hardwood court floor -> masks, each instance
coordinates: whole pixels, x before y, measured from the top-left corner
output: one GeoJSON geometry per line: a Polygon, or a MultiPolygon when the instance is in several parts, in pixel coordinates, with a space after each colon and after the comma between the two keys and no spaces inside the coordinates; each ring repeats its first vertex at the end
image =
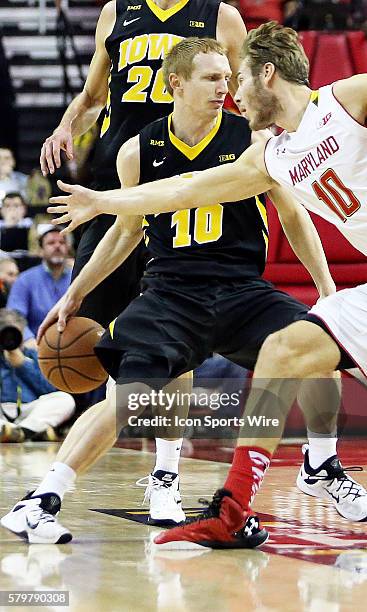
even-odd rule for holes
{"type": "MultiPolygon", "coordinates": [[[[302,495],[294,485],[300,459],[299,450],[286,449],[269,471],[255,506],[270,531],[270,541],[259,551],[162,552],[151,554],[149,537],[158,530],[128,519],[94,510],[116,511],[124,509],[136,510],[130,517],[139,519],[143,489],[135,487],[135,481],[149,472],[152,466],[152,453],[115,448],[90,473],[79,479],[77,490],[66,496],[60,520],[74,533],[74,540],[68,545],[26,545],[5,530],[0,528],[0,590],[66,590],[70,592],[70,608],[50,607],[29,607],[30,610],[69,610],[73,612],[192,612],[208,610],[224,612],[300,612],[337,612],[365,610],[367,597],[367,542],[366,523],[346,523],[327,503],[302,495]]],[[[0,445],[0,482],[1,490],[0,511],[2,515],[31,485],[36,484],[54,458],[58,446],[54,444],[0,445]]],[[[197,497],[210,497],[215,488],[222,485],[228,466],[224,463],[184,458],[181,462],[183,507],[198,507],[197,497]]],[[[357,445],[352,445],[343,455],[344,463],[350,455],[355,465],[357,445]]],[[[367,471],[356,475],[359,481],[367,486],[367,471]]],[[[26,607],[0,607],[1,611],[23,611],[26,607]]],[[[219,457],[213,444],[212,457],[219,457]]]]}

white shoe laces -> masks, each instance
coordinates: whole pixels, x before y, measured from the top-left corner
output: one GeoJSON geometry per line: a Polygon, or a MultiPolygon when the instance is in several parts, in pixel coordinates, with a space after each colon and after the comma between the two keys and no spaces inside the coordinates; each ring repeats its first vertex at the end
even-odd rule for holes
{"type": "Polygon", "coordinates": [[[153,475],[148,475],[148,476],[141,478],[136,481],[136,485],[139,487],[146,487],[143,500],[142,505],[148,504],[151,498],[152,492],[155,490],[160,490],[165,492],[169,495],[172,482],[167,482],[157,478],[153,475]]]}
{"type": "Polygon", "coordinates": [[[55,516],[46,511],[38,505],[34,505],[27,508],[27,517],[31,518],[32,523],[43,523],[43,524],[51,522],[56,522],[55,516]]]}
{"type": "Polygon", "coordinates": [[[331,484],[326,484],[327,488],[333,492],[338,494],[344,499],[348,498],[349,496],[353,497],[354,502],[357,498],[366,497],[367,493],[363,486],[356,482],[351,478],[348,475],[344,474],[344,476],[340,478],[333,478],[330,483],[331,484]]]}

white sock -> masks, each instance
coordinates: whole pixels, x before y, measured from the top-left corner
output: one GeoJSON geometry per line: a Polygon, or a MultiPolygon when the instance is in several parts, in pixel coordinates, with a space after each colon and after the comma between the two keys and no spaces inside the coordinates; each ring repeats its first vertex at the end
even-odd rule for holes
{"type": "Polygon", "coordinates": [[[183,438],[175,440],[167,440],[159,438],[156,438],[156,461],[153,474],[158,470],[169,471],[178,474],[179,468],[179,461],[183,438]]]}
{"type": "Polygon", "coordinates": [[[66,491],[72,487],[76,478],[76,472],[66,464],[60,462],[56,462],[52,465],[50,470],[37,488],[33,496],[44,493],[56,493],[62,501],[66,491]]]}
{"type": "Polygon", "coordinates": [[[336,433],[326,434],[318,434],[307,429],[309,446],[309,461],[312,468],[315,469],[332,456],[337,454],[336,445],[337,447],[337,440],[336,433]]]}

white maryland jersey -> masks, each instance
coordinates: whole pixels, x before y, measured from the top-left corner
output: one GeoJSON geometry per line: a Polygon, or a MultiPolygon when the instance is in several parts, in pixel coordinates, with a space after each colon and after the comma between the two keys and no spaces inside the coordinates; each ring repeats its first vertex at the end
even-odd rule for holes
{"type": "Polygon", "coordinates": [[[309,209],[335,225],[352,245],[367,255],[367,129],[354,120],[337,100],[333,94],[333,85],[328,85],[312,93],[311,98],[298,129],[291,133],[285,131],[278,136],[270,139],[265,150],[265,162],[269,175],[280,184],[289,187],[299,202],[309,209]]]}

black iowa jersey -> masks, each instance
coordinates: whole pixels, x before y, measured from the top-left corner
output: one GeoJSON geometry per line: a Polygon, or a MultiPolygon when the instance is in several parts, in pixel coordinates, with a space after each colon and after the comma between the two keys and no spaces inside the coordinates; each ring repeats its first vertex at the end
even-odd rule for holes
{"type": "MultiPolygon", "coordinates": [[[[147,215],[144,221],[145,239],[149,252],[147,272],[180,276],[215,278],[250,278],[261,275],[264,270],[268,240],[268,231],[265,198],[261,196],[243,201],[224,204],[213,202],[211,206],[156,215],[147,215]]],[[[202,170],[236,160],[251,143],[251,132],[246,119],[225,111],[220,113],[213,129],[200,143],[191,147],[179,140],[171,131],[171,116],[158,120],[144,128],[140,134],[140,183],[202,170]]]]}
{"type": "Polygon", "coordinates": [[[110,187],[119,186],[115,164],[118,151],[122,144],[135,135],[147,124],[170,113],[172,109],[172,99],[165,89],[163,82],[161,66],[164,57],[171,47],[183,38],[194,36],[215,38],[220,0],[181,0],[174,6],[166,10],[161,9],[151,0],[116,0],[116,21],[113,31],[106,41],[106,48],[111,60],[111,66],[108,99],[94,162],[94,175],[97,181],[110,187]]]}

